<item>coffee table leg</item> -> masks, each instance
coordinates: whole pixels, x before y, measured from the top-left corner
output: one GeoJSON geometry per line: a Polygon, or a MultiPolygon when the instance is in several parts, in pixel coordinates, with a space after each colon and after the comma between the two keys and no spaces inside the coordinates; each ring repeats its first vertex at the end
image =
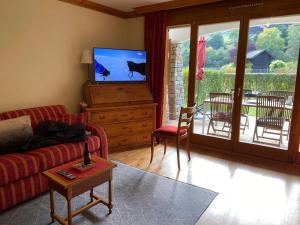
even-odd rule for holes
{"type": "Polygon", "coordinates": [[[92,203],[93,201],[93,189],[91,189],[90,192],[90,199],[92,203]]]}
{"type": "Polygon", "coordinates": [[[68,214],[68,225],[72,225],[72,212],[71,203],[71,199],[67,199],[68,214]]]}
{"type": "Polygon", "coordinates": [[[50,215],[51,219],[51,223],[54,223],[55,219],[54,221],[55,208],[54,197],[54,193],[53,189],[50,189],[50,206],[51,210],[50,215]]]}
{"type": "Polygon", "coordinates": [[[112,206],[113,208],[112,203],[112,181],[110,178],[108,188],[109,206],[108,205],[109,210],[109,214],[113,213],[112,212],[112,206]]]}

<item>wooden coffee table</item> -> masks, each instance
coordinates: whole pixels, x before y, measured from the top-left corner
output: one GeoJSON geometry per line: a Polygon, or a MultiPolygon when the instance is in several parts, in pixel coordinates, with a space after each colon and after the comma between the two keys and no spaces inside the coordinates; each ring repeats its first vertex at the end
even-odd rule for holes
{"type": "Polygon", "coordinates": [[[57,221],[63,225],[72,225],[72,218],[78,215],[84,211],[100,203],[101,203],[107,206],[109,210],[109,215],[112,211],[112,172],[113,168],[117,166],[115,163],[106,160],[96,156],[92,156],[92,160],[94,163],[94,167],[84,172],[80,172],[72,168],[73,165],[79,163],[84,159],[80,159],[51,169],[42,173],[48,178],[48,184],[50,191],[50,203],[51,211],[50,215],[52,219],[52,222],[57,221]],[[67,217],[63,218],[59,216],[55,213],[55,206],[54,191],[58,192],[65,197],[67,201],[68,213],[67,217]],[[87,191],[90,191],[90,195],[91,201],[81,208],[73,212],[72,213],[71,206],[71,199],[87,191]],[[93,193],[93,188],[102,184],[108,181],[108,202],[93,193]],[[69,180],[58,174],[57,175],[57,171],[63,169],[71,173],[77,177],[77,178],[73,180],[69,180]]]}

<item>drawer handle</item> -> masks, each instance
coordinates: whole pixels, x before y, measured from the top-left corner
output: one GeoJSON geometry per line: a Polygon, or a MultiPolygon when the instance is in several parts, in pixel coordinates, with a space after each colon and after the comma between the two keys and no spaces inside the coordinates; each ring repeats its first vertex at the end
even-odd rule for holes
{"type": "Polygon", "coordinates": [[[129,140],[127,139],[122,139],[121,142],[127,142],[129,140]]]}
{"type": "Polygon", "coordinates": [[[125,117],[129,115],[127,114],[124,114],[120,116],[125,117]]]}
{"type": "Polygon", "coordinates": [[[148,127],[148,125],[147,124],[143,124],[142,127],[148,127]]]}
{"type": "Polygon", "coordinates": [[[125,126],[126,127],[122,127],[123,130],[127,130],[129,128],[125,126]]]}
{"type": "Polygon", "coordinates": [[[148,112],[144,112],[141,114],[146,115],[148,114],[148,112]]]}
{"type": "Polygon", "coordinates": [[[147,136],[143,136],[142,135],[143,139],[147,139],[147,136]]]}
{"type": "Polygon", "coordinates": [[[104,119],[106,117],[102,116],[97,117],[100,119],[104,119]]]}

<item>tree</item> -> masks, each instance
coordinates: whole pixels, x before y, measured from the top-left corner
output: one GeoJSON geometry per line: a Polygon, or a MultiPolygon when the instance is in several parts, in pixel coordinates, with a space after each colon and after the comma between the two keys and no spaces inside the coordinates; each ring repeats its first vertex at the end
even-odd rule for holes
{"type": "Polygon", "coordinates": [[[273,72],[282,72],[285,67],[286,69],[287,65],[284,61],[280,60],[276,60],[272,61],[272,62],[269,67],[270,67],[270,71],[273,72]]]}
{"type": "Polygon", "coordinates": [[[286,58],[291,61],[297,61],[298,59],[299,50],[300,40],[300,25],[290,25],[288,29],[288,35],[287,40],[288,38],[288,44],[286,54],[286,58]]]}
{"type": "Polygon", "coordinates": [[[284,53],[283,51],[285,46],[284,42],[285,43],[284,39],[282,38],[279,30],[275,27],[271,28],[268,28],[264,29],[264,31],[259,34],[256,41],[256,45],[258,49],[265,49],[276,59],[283,59],[284,57],[284,53]]]}
{"type": "Polygon", "coordinates": [[[207,46],[210,47],[211,47],[217,50],[218,49],[224,46],[224,39],[222,33],[223,32],[217,32],[217,33],[210,35],[210,37],[207,41],[207,46]]]}
{"type": "Polygon", "coordinates": [[[190,49],[190,41],[189,39],[185,41],[182,44],[182,51],[183,63],[183,67],[188,67],[189,65],[190,49]]]}
{"type": "Polygon", "coordinates": [[[219,68],[226,64],[227,64],[231,61],[230,60],[229,56],[228,51],[223,48],[219,48],[218,50],[213,49],[215,48],[209,47],[206,50],[206,64],[205,66],[209,68],[219,68]]]}

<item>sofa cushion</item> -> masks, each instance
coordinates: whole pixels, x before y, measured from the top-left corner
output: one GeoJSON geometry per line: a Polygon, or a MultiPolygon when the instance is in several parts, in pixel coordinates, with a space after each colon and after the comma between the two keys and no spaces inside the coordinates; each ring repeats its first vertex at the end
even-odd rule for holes
{"type": "MultiPolygon", "coordinates": [[[[27,152],[27,154],[29,154],[38,158],[39,158],[41,167],[41,171],[45,171],[46,170],[62,164],[79,158],[83,156],[84,146],[84,142],[80,142],[78,143],[70,143],[57,145],[38,149],[31,151],[27,152]]],[[[88,142],[90,151],[92,153],[100,149],[100,141],[99,137],[95,136],[88,136],[86,141],[88,142]]]]}
{"type": "Polygon", "coordinates": [[[66,114],[62,116],[61,121],[68,124],[68,125],[72,125],[78,123],[86,124],[88,119],[88,117],[87,112],[83,112],[85,113],[70,114],[66,114]]]}
{"type": "Polygon", "coordinates": [[[30,155],[17,153],[13,153],[15,154],[9,154],[0,156],[0,186],[19,180],[32,175],[36,174],[40,172],[40,166],[39,159],[30,155]]]}
{"type": "Polygon", "coordinates": [[[55,105],[51,106],[48,106],[32,108],[16,110],[14,111],[10,111],[2,113],[2,114],[5,119],[9,119],[18,117],[26,115],[28,115],[31,117],[31,121],[32,127],[34,131],[37,124],[42,121],[49,120],[55,120],[55,121],[59,120],[62,116],[63,115],[67,113],[65,107],[62,105],[55,105]]]}
{"type": "Polygon", "coordinates": [[[0,121],[5,119],[4,118],[4,117],[2,113],[0,113],[0,121]]]}
{"type": "Polygon", "coordinates": [[[22,145],[33,135],[31,124],[30,116],[22,116],[15,118],[11,119],[3,120],[0,121],[0,155],[4,154],[9,153],[10,150],[13,150],[22,145]]]}

